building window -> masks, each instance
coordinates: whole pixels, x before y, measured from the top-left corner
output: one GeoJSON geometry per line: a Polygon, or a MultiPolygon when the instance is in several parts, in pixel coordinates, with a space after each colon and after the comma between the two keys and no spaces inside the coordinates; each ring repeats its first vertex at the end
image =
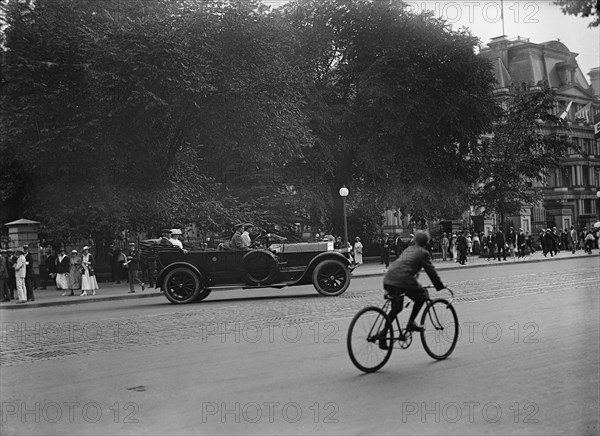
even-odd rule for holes
{"type": "Polygon", "coordinates": [[[583,183],[584,186],[589,186],[590,184],[590,166],[588,165],[586,165],[582,167],[583,183]]]}
{"type": "Polygon", "coordinates": [[[592,200],[590,199],[584,199],[583,202],[583,213],[586,214],[591,214],[592,212],[592,200]]]}
{"type": "Polygon", "coordinates": [[[561,186],[564,187],[569,187],[571,186],[570,167],[566,166],[565,166],[561,168],[561,186]]]}

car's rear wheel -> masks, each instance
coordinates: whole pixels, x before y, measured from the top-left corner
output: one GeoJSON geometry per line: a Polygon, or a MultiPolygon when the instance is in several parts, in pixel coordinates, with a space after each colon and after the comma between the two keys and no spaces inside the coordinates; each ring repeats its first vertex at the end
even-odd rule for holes
{"type": "Polygon", "coordinates": [[[210,294],[210,289],[203,288],[201,277],[194,271],[185,267],[177,267],[168,272],[165,277],[163,283],[163,291],[167,299],[175,304],[183,304],[201,300],[205,298],[210,294]]]}
{"type": "Polygon", "coordinates": [[[347,267],[340,261],[332,259],[328,259],[320,262],[315,268],[313,272],[313,285],[320,294],[327,296],[338,296],[345,292],[350,283],[351,274],[347,267]]]}

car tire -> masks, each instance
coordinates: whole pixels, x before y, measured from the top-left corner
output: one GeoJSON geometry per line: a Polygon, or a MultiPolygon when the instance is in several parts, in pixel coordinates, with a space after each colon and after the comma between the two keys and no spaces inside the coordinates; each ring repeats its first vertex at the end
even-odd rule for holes
{"type": "Polygon", "coordinates": [[[267,285],[272,283],[277,277],[279,273],[279,266],[276,258],[271,252],[264,250],[252,250],[242,257],[241,268],[244,274],[244,278],[247,284],[260,285],[267,285]]]}
{"type": "Polygon", "coordinates": [[[168,300],[175,304],[184,304],[205,299],[210,293],[210,289],[203,288],[201,277],[194,271],[189,268],[183,267],[178,267],[169,271],[165,276],[162,288],[165,295],[168,300]]]}
{"type": "Polygon", "coordinates": [[[312,277],[312,281],[315,288],[321,295],[328,296],[338,296],[345,292],[349,286],[351,277],[350,271],[348,269],[341,261],[333,259],[327,259],[320,262],[314,269],[312,277]]]}

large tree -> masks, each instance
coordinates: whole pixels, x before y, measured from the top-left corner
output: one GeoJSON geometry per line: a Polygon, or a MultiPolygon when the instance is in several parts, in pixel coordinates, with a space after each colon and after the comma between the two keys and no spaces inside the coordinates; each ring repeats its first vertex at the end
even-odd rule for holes
{"type": "Polygon", "coordinates": [[[332,218],[337,232],[341,231],[341,200],[337,191],[344,183],[350,190],[350,209],[362,207],[355,199],[377,197],[376,203],[384,207],[400,207],[404,212],[421,217],[438,217],[451,215],[467,206],[467,188],[474,180],[474,172],[464,157],[478,152],[478,136],[489,129],[496,113],[496,106],[492,95],[493,79],[488,61],[476,56],[474,48],[478,41],[465,31],[456,32],[430,14],[411,14],[401,1],[377,2],[361,0],[301,0],[285,5],[283,16],[298,30],[299,42],[297,54],[301,68],[309,74],[308,112],[316,146],[306,151],[301,162],[313,177],[297,182],[318,196],[313,203],[322,205],[321,215],[332,218]]]}
{"type": "Polygon", "coordinates": [[[523,204],[535,204],[541,200],[545,178],[557,167],[566,156],[569,147],[578,148],[568,137],[568,128],[561,119],[552,113],[555,103],[553,92],[547,85],[542,85],[539,90],[518,93],[503,100],[503,115],[494,126],[489,135],[482,137],[481,144],[481,154],[473,157],[473,162],[478,169],[479,182],[474,189],[472,201],[475,206],[482,208],[484,214],[493,212],[500,216],[500,224],[509,215],[519,212],[523,204]]]}
{"type": "Polygon", "coordinates": [[[250,208],[208,172],[218,163],[242,159],[247,162],[283,160],[307,141],[301,110],[302,82],[285,57],[290,35],[272,22],[258,1],[176,1],[58,0],[50,2],[10,2],[7,12],[6,47],[3,72],[3,89],[0,187],[3,203],[3,221],[24,214],[48,224],[61,237],[76,237],[92,233],[110,233],[119,228],[139,230],[175,223],[197,222],[204,227],[215,229],[246,217],[250,208]]]}

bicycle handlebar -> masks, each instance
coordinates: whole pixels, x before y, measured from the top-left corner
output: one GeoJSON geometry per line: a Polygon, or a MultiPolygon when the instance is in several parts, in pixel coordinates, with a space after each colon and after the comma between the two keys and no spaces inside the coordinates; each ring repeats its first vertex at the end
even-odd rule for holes
{"type": "MultiPolygon", "coordinates": [[[[424,285],[426,286],[422,286],[426,289],[435,289],[435,286],[431,285],[424,285]]],[[[454,292],[448,287],[443,288],[446,289],[447,289],[451,295],[452,298],[454,298],[454,292]]]]}

